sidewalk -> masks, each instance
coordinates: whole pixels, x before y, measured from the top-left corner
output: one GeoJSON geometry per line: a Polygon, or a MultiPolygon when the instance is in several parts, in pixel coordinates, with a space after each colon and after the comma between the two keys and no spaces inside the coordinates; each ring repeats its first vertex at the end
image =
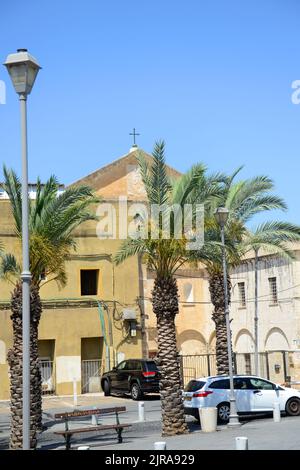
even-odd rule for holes
{"type": "MultiPolygon", "coordinates": [[[[157,441],[167,441],[167,450],[235,450],[235,438],[242,436],[249,437],[249,450],[300,450],[300,417],[282,417],[281,423],[274,423],[272,418],[243,418],[241,427],[237,429],[229,429],[225,426],[219,427],[217,433],[207,434],[203,433],[197,423],[191,418],[187,418],[191,434],[166,438],[161,438],[161,417],[160,402],[152,397],[144,399],[146,421],[142,423],[138,422],[138,403],[124,397],[104,397],[100,395],[78,397],[78,409],[97,407],[101,408],[119,406],[126,406],[127,412],[120,415],[120,422],[133,424],[130,429],[123,432],[123,444],[117,444],[115,430],[108,433],[103,432],[81,435],[81,439],[75,439],[71,448],[75,449],[81,445],[90,445],[92,450],[114,450],[119,452],[123,450],[153,450],[153,444],[157,441]]],[[[55,421],[54,414],[60,412],[72,411],[74,409],[72,397],[55,397],[44,400],[44,406],[43,421],[47,428],[39,437],[38,449],[51,449],[55,450],[64,449],[64,439],[52,433],[57,430],[63,429],[64,423],[55,421]]],[[[7,448],[9,433],[9,415],[6,409],[6,413],[0,413],[0,448],[7,448]]],[[[91,424],[91,418],[85,419],[80,418],[70,422],[72,427],[85,426],[91,424]]],[[[114,423],[114,417],[103,416],[100,420],[102,424],[114,423]]]]}
{"type": "MultiPolygon", "coordinates": [[[[98,408],[121,407],[126,407],[126,412],[120,414],[120,421],[124,423],[129,423],[133,425],[131,429],[138,430],[142,432],[146,429],[152,429],[159,432],[161,425],[160,421],[161,417],[161,410],[160,401],[157,396],[147,396],[144,400],[146,423],[138,423],[138,403],[126,397],[118,397],[116,396],[106,397],[102,394],[90,394],[88,395],[80,395],[78,397],[76,410],[80,410],[98,408]]],[[[69,396],[60,397],[52,396],[50,397],[43,397],[43,424],[47,427],[38,437],[38,447],[56,448],[63,445],[64,439],[54,434],[55,431],[64,430],[64,423],[54,419],[55,413],[70,412],[74,410],[73,396],[69,396]]],[[[9,401],[2,401],[0,404],[0,449],[7,448],[9,437],[9,424],[10,420],[9,401]]],[[[70,428],[81,426],[85,427],[92,424],[92,419],[91,417],[70,420],[70,428]]],[[[99,423],[104,424],[115,424],[115,415],[103,416],[99,419],[99,423]]],[[[115,438],[115,431],[113,434],[105,437],[108,442],[114,442],[115,438]]],[[[95,434],[91,437],[99,441],[99,435],[95,434]]]]}
{"type": "Polygon", "coordinates": [[[91,450],[115,450],[120,452],[127,450],[153,450],[153,443],[159,441],[165,441],[167,444],[167,450],[235,450],[235,437],[248,437],[249,441],[249,450],[300,450],[300,435],[299,431],[300,423],[300,417],[290,418],[282,418],[281,423],[274,423],[272,419],[259,419],[244,423],[240,428],[234,430],[223,427],[217,433],[207,434],[195,430],[196,426],[192,426],[192,432],[187,435],[164,438],[162,438],[160,432],[150,432],[144,435],[139,432],[124,433],[124,442],[121,444],[116,444],[100,443],[94,446],[92,443],[91,450]]]}

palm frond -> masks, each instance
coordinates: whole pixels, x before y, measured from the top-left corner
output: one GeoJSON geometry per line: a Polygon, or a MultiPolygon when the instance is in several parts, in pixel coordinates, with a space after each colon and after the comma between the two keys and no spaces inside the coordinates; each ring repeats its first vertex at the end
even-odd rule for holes
{"type": "MultiPolygon", "coordinates": [[[[51,176],[43,186],[39,178],[37,182],[36,200],[30,201],[29,212],[30,254],[30,267],[32,275],[32,281],[35,285],[40,286],[41,274],[46,273],[51,279],[55,279],[60,286],[66,283],[65,261],[69,258],[70,253],[76,246],[74,235],[74,230],[85,221],[97,220],[96,216],[90,209],[90,205],[101,201],[88,186],[71,186],[58,196],[59,182],[55,176],[51,176]]],[[[3,187],[8,194],[15,223],[16,232],[20,239],[22,235],[22,207],[21,184],[15,172],[4,167],[4,182],[3,187]]],[[[20,275],[18,263],[11,255],[2,258],[2,276],[20,275]]]]}
{"type": "Polygon", "coordinates": [[[182,206],[186,203],[188,198],[190,198],[192,193],[197,190],[200,182],[203,178],[206,170],[206,166],[200,162],[199,164],[193,165],[191,169],[186,173],[179,178],[173,181],[172,188],[172,196],[171,196],[173,204],[178,204],[182,206]]]}
{"type": "Polygon", "coordinates": [[[254,216],[262,212],[266,211],[277,210],[281,210],[285,211],[287,208],[285,201],[281,198],[275,195],[269,194],[265,195],[259,196],[254,196],[253,198],[249,198],[241,204],[239,208],[234,212],[234,216],[245,223],[246,223],[254,216]]]}
{"type": "Polygon", "coordinates": [[[134,256],[141,253],[142,254],[147,252],[147,245],[144,240],[140,239],[126,239],[121,245],[119,249],[113,259],[116,265],[120,265],[122,263],[130,257],[134,256]]]}
{"type": "Polygon", "coordinates": [[[151,190],[149,202],[150,204],[163,205],[167,203],[169,198],[169,194],[171,187],[167,172],[165,161],[165,145],[164,141],[159,141],[155,143],[153,153],[152,151],[153,161],[150,170],[151,186],[151,190]]]}
{"type": "Polygon", "coordinates": [[[138,150],[137,159],[143,183],[145,187],[146,193],[149,201],[151,200],[152,196],[152,182],[149,167],[147,163],[143,152],[138,150]]]}
{"type": "Polygon", "coordinates": [[[225,182],[227,191],[230,187],[231,187],[235,179],[244,168],[244,165],[243,165],[234,170],[234,171],[231,175],[227,176],[225,182]]]}
{"type": "Polygon", "coordinates": [[[9,280],[10,280],[10,277],[15,277],[19,276],[21,272],[21,268],[13,254],[4,254],[2,253],[0,257],[0,279],[9,280]]]}
{"type": "Polygon", "coordinates": [[[33,229],[35,227],[39,218],[40,218],[44,208],[48,206],[50,202],[56,199],[59,188],[59,183],[56,177],[52,174],[43,187],[39,178],[37,179],[36,190],[36,195],[35,204],[33,204],[31,208],[30,218],[30,223],[33,229]]]}
{"type": "Polygon", "coordinates": [[[10,202],[12,213],[14,218],[16,231],[19,236],[22,230],[22,206],[21,187],[21,183],[15,172],[12,170],[8,170],[5,165],[3,166],[4,182],[2,185],[3,189],[5,190],[8,195],[10,202]]]}
{"type": "Polygon", "coordinates": [[[269,221],[259,225],[253,232],[248,231],[241,244],[242,248],[245,252],[252,250],[256,251],[261,250],[268,252],[277,253],[291,259],[292,254],[290,248],[291,243],[300,241],[300,227],[289,222],[269,221]]]}
{"type": "Polygon", "coordinates": [[[266,176],[260,176],[235,183],[229,189],[227,197],[226,206],[231,212],[238,210],[243,204],[246,204],[249,199],[251,200],[257,196],[261,196],[273,189],[274,185],[272,180],[266,176]]]}

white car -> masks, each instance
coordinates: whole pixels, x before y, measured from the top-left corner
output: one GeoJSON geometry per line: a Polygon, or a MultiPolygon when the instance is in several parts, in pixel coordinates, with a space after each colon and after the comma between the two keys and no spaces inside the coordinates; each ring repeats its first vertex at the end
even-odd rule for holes
{"type": "MultiPolygon", "coordinates": [[[[292,416],[300,416],[300,391],[290,388],[283,387],[282,385],[277,385],[267,380],[254,376],[234,376],[234,384],[237,410],[238,414],[261,413],[272,412],[276,401],[280,402],[280,410],[292,416]]],[[[193,416],[199,421],[199,408],[210,407],[217,407],[218,411],[218,420],[222,423],[228,423],[230,412],[230,382],[229,377],[223,376],[201,378],[190,381],[183,394],[185,413],[193,416]]]]}

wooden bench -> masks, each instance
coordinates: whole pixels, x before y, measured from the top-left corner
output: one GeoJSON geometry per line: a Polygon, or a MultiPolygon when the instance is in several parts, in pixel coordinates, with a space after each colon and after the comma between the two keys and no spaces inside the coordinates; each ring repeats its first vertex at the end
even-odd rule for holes
{"type": "Polygon", "coordinates": [[[55,414],[55,419],[63,420],[65,424],[65,429],[61,431],[55,431],[54,434],[60,435],[64,436],[66,444],[66,450],[71,450],[71,437],[74,435],[89,432],[93,432],[104,431],[108,430],[113,429],[117,432],[118,442],[122,444],[122,433],[123,429],[132,426],[129,424],[121,424],[119,418],[119,413],[126,412],[126,407],[114,407],[110,408],[87,410],[80,410],[72,412],[66,413],[61,413],[55,414]],[[116,418],[116,424],[98,425],[94,426],[69,429],[69,420],[73,418],[86,417],[96,415],[109,415],[114,414],[116,418]]]}

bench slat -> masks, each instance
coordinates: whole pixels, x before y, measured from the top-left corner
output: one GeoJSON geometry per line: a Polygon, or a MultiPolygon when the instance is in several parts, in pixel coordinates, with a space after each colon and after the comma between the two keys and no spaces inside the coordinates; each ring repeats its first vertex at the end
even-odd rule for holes
{"type": "Polygon", "coordinates": [[[97,409],[89,410],[80,410],[72,412],[62,413],[58,413],[54,415],[55,419],[62,419],[80,417],[96,415],[101,415],[124,412],[126,411],[126,407],[116,407],[112,408],[97,409]]]}
{"type": "Polygon", "coordinates": [[[85,428],[81,428],[71,429],[67,431],[55,431],[54,434],[63,435],[70,435],[78,433],[91,432],[105,430],[114,429],[127,428],[131,426],[131,424],[122,424],[118,425],[102,425],[95,427],[85,428]]]}

